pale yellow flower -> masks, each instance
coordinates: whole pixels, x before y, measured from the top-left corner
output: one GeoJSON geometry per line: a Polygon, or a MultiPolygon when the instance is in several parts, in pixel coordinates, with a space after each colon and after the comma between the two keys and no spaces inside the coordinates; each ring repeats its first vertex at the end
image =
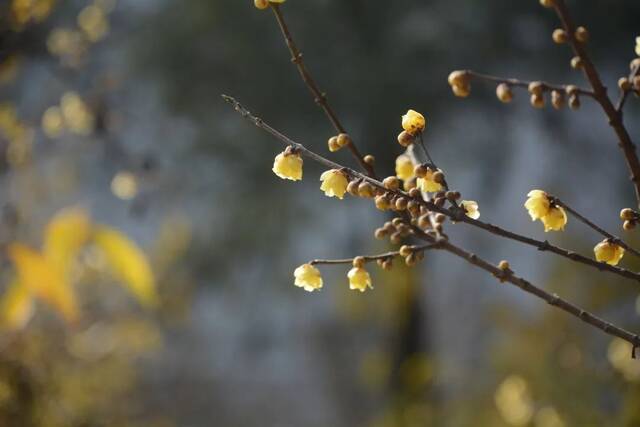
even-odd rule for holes
{"type": "Polygon", "coordinates": [[[605,262],[611,265],[617,265],[624,255],[626,249],[606,239],[594,246],[594,250],[595,256],[597,261],[601,262],[605,262]]]}
{"type": "Polygon", "coordinates": [[[467,216],[473,219],[478,219],[480,216],[479,207],[477,202],[473,201],[462,200],[461,205],[464,209],[467,216]]]}
{"type": "Polygon", "coordinates": [[[435,172],[429,169],[423,178],[418,178],[417,183],[418,187],[424,192],[435,192],[440,191],[444,188],[442,185],[434,180],[434,176],[435,172]]]}
{"type": "Polygon", "coordinates": [[[322,182],[320,189],[324,192],[326,196],[331,197],[336,197],[340,199],[344,197],[348,183],[347,178],[344,173],[336,169],[332,169],[324,172],[321,176],[320,179],[322,182]]]}
{"type": "Polygon", "coordinates": [[[426,125],[426,121],[424,116],[418,112],[413,110],[409,110],[406,114],[402,116],[402,125],[403,129],[412,135],[415,135],[420,132],[424,131],[426,125]]]}
{"type": "Polygon", "coordinates": [[[364,268],[358,267],[353,267],[348,273],[348,277],[349,281],[350,289],[354,290],[358,290],[364,292],[368,288],[374,289],[373,288],[370,275],[364,268]]]}
{"type": "Polygon", "coordinates": [[[284,152],[279,154],[275,157],[272,170],[278,177],[295,181],[301,180],[303,173],[302,166],[303,168],[303,160],[298,154],[288,154],[284,152]]]}
{"type": "Polygon", "coordinates": [[[396,169],[396,176],[404,181],[411,179],[414,175],[414,165],[410,157],[404,154],[397,157],[395,171],[396,169]]]}
{"type": "Polygon", "coordinates": [[[563,208],[558,206],[552,206],[546,215],[540,218],[544,225],[544,231],[547,232],[552,230],[555,231],[562,231],[567,223],[567,216],[563,208]]]}
{"type": "Polygon", "coordinates": [[[534,221],[543,217],[549,213],[550,206],[550,202],[547,195],[544,191],[540,190],[532,190],[527,194],[528,198],[524,205],[532,219],[534,221]]]}
{"type": "Polygon", "coordinates": [[[636,44],[635,51],[636,55],[640,56],[640,36],[638,37],[636,37],[636,44]]]}
{"type": "Polygon", "coordinates": [[[315,290],[321,289],[323,286],[323,280],[318,269],[310,264],[303,264],[294,270],[295,286],[303,288],[305,291],[312,292],[315,290]]]}

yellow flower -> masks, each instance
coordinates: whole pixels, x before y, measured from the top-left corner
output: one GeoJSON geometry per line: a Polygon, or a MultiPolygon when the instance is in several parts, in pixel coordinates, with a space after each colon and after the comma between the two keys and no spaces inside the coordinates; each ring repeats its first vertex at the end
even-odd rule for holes
{"type": "Polygon", "coordinates": [[[277,155],[274,160],[273,171],[278,177],[295,181],[302,179],[303,171],[302,172],[303,160],[298,154],[288,154],[284,152],[277,155]]]}
{"type": "Polygon", "coordinates": [[[310,264],[303,264],[294,270],[295,286],[300,287],[309,292],[323,288],[323,281],[320,272],[317,268],[310,264]]]}
{"type": "Polygon", "coordinates": [[[617,265],[624,255],[625,251],[624,248],[606,239],[594,246],[594,250],[595,256],[597,261],[601,262],[605,262],[611,265],[617,265]]]}
{"type": "Polygon", "coordinates": [[[638,37],[636,37],[636,44],[635,51],[636,55],[640,56],[640,36],[638,37]]]}
{"type": "Polygon", "coordinates": [[[364,292],[368,288],[373,289],[371,282],[371,278],[369,273],[363,268],[359,267],[353,267],[348,273],[348,277],[349,281],[350,289],[354,290],[358,290],[364,292]]]}
{"type": "Polygon", "coordinates": [[[414,135],[421,132],[425,129],[426,123],[425,117],[421,114],[413,110],[409,110],[402,118],[402,125],[403,129],[412,135],[414,135]]]}
{"type": "Polygon", "coordinates": [[[532,190],[527,194],[528,198],[524,205],[532,219],[534,221],[543,217],[549,213],[550,206],[550,202],[547,195],[544,191],[540,190],[532,190]]]}
{"type": "Polygon", "coordinates": [[[473,219],[477,219],[481,216],[480,215],[478,204],[477,202],[473,201],[462,200],[461,205],[465,210],[467,216],[473,219]]]}
{"type": "Polygon", "coordinates": [[[341,171],[334,169],[323,172],[320,178],[322,182],[320,189],[324,192],[326,196],[331,197],[336,197],[340,199],[344,197],[348,183],[347,177],[341,171]]]}
{"type": "Polygon", "coordinates": [[[434,180],[434,176],[435,172],[431,170],[428,170],[423,178],[418,178],[417,184],[421,191],[426,192],[435,192],[440,191],[443,189],[442,185],[434,180]]]}
{"type": "Polygon", "coordinates": [[[411,179],[414,175],[414,165],[410,157],[404,154],[397,157],[396,162],[396,176],[404,181],[411,179]]]}
{"type": "Polygon", "coordinates": [[[540,219],[544,225],[544,231],[547,232],[552,230],[557,231],[562,231],[567,222],[567,216],[563,208],[561,207],[552,206],[549,210],[547,214],[540,219]]]}

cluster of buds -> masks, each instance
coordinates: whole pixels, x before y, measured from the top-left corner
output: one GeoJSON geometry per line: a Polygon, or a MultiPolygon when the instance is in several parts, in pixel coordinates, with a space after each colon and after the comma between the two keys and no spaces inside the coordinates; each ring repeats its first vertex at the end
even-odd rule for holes
{"type": "Polygon", "coordinates": [[[426,119],[422,114],[414,110],[410,109],[406,114],[402,116],[402,125],[403,131],[398,135],[397,140],[400,145],[404,147],[407,147],[414,143],[416,139],[426,128],[426,119]]]}
{"type": "Polygon", "coordinates": [[[448,82],[451,87],[453,92],[455,96],[462,97],[466,97],[470,94],[471,90],[471,85],[469,73],[465,71],[458,70],[452,72],[448,77],[448,82]]]}
{"type": "MultiPolygon", "coordinates": [[[[636,75],[632,75],[631,79],[628,77],[621,77],[618,81],[618,86],[621,90],[625,92],[630,91],[634,91],[635,95],[640,97],[640,76],[637,71],[636,71],[636,75]]],[[[632,72],[635,70],[640,70],[640,58],[636,58],[630,62],[630,69],[632,72]]]]}
{"type": "Polygon", "coordinates": [[[400,244],[404,238],[412,234],[411,226],[406,223],[404,219],[400,217],[395,217],[392,221],[388,221],[381,227],[375,230],[374,236],[378,239],[383,239],[389,236],[390,242],[393,244],[400,244]]]}
{"type": "Polygon", "coordinates": [[[562,109],[567,103],[568,98],[568,104],[571,109],[576,110],[580,108],[579,88],[574,85],[567,85],[563,91],[557,89],[553,89],[544,83],[539,81],[533,81],[528,86],[528,90],[531,95],[530,101],[532,106],[535,108],[543,108],[545,104],[545,100],[544,95],[546,91],[550,91],[551,97],[551,105],[557,110],[562,109]]]}
{"type": "Polygon", "coordinates": [[[634,229],[640,220],[640,213],[629,208],[623,208],[620,213],[620,219],[624,221],[623,224],[623,229],[627,231],[634,229]]]}
{"type": "Polygon", "coordinates": [[[351,139],[349,135],[345,133],[340,134],[332,137],[328,139],[328,148],[330,152],[335,152],[348,145],[351,143],[351,139]]]}

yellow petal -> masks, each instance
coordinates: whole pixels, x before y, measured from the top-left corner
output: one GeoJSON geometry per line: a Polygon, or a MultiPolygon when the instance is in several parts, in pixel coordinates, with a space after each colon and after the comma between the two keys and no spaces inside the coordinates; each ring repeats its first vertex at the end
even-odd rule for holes
{"type": "Polygon", "coordinates": [[[478,204],[477,202],[473,201],[461,200],[461,204],[464,209],[467,216],[473,219],[477,219],[481,216],[480,215],[478,204]]]}
{"type": "Polygon", "coordinates": [[[624,248],[609,241],[605,239],[594,247],[594,253],[597,261],[601,262],[605,262],[611,265],[617,265],[624,255],[625,251],[624,248]]]}
{"type": "Polygon", "coordinates": [[[77,207],[65,209],[59,212],[47,225],[44,235],[43,253],[61,272],[64,276],[68,278],[70,269],[75,258],[90,236],[91,226],[89,215],[84,209],[77,207]]]}
{"type": "Polygon", "coordinates": [[[413,110],[409,110],[402,118],[402,126],[404,130],[413,135],[423,131],[426,125],[426,121],[423,115],[418,112],[413,110]]]}
{"type": "Polygon", "coordinates": [[[32,317],[34,310],[34,304],[29,289],[25,286],[21,285],[18,281],[14,281],[10,285],[0,301],[0,315],[2,319],[2,327],[14,330],[23,328],[32,317]]]}
{"type": "Polygon", "coordinates": [[[540,218],[545,228],[545,232],[552,231],[562,231],[567,223],[567,215],[562,207],[551,207],[546,215],[540,218]]]}
{"type": "Polygon", "coordinates": [[[324,172],[321,176],[320,179],[322,182],[320,189],[324,192],[326,196],[331,197],[336,197],[340,199],[344,197],[348,183],[347,176],[346,178],[345,174],[336,169],[332,169],[324,172]]]}
{"type": "Polygon", "coordinates": [[[8,254],[16,269],[18,281],[34,295],[40,298],[55,309],[68,321],[73,322],[78,318],[78,309],[75,296],[71,287],[59,269],[46,257],[22,244],[15,243],[8,246],[8,254]]]}
{"type": "Polygon", "coordinates": [[[272,170],[276,175],[283,179],[287,179],[297,181],[302,179],[303,171],[303,160],[298,154],[286,154],[285,152],[278,154],[274,160],[274,164],[272,170]]]}
{"type": "Polygon", "coordinates": [[[323,280],[318,269],[314,266],[310,264],[304,264],[296,268],[294,272],[295,282],[294,281],[295,286],[301,287],[305,290],[309,292],[323,288],[323,280]]]}
{"type": "Polygon", "coordinates": [[[349,281],[350,289],[354,290],[358,290],[363,293],[367,288],[373,288],[370,275],[364,268],[354,267],[348,273],[348,277],[349,281]]]}
{"type": "Polygon", "coordinates": [[[424,192],[435,192],[440,191],[444,188],[440,183],[436,182],[433,177],[435,173],[430,169],[423,178],[418,178],[417,183],[418,187],[424,192]]]}
{"type": "Polygon", "coordinates": [[[158,300],[154,276],[146,256],[138,246],[125,235],[116,229],[104,226],[99,226],[94,233],[94,239],[95,243],[104,253],[108,264],[112,272],[117,279],[122,281],[128,290],[138,299],[140,303],[146,306],[153,306],[157,304],[158,300]]]}
{"type": "Polygon", "coordinates": [[[549,213],[550,206],[550,202],[547,195],[544,191],[540,190],[533,190],[528,193],[528,198],[524,205],[532,219],[534,221],[543,217],[549,213]]]}
{"type": "Polygon", "coordinates": [[[401,155],[397,157],[395,171],[396,169],[396,176],[404,181],[408,181],[410,179],[414,176],[414,165],[410,157],[405,155],[401,155]]]}

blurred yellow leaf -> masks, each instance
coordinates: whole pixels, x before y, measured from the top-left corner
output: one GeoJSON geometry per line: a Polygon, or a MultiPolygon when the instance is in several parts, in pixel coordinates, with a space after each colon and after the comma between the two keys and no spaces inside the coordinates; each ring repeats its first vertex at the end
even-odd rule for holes
{"type": "Polygon", "coordinates": [[[34,311],[34,306],[30,291],[27,287],[22,285],[18,281],[13,281],[0,301],[0,315],[2,319],[2,326],[11,329],[20,329],[25,326],[32,316],[34,311]]]}
{"type": "Polygon", "coordinates": [[[138,246],[125,235],[116,229],[104,226],[99,226],[94,233],[94,240],[97,246],[104,251],[107,262],[113,273],[136,297],[143,305],[150,306],[156,305],[158,298],[156,293],[155,282],[151,268],[146,256],[138,246]]]}
{"type": "Polygon", "coordinates": [[[78,308],[73,290],[61,272],[48,258],[20,243],[14,243],[8,246],[8,253],[17,271],[18,281],[33,294],[52,306],[68,321],[73,322],[78,318],[78,308]]]}
{"type": "Polygon", "coordinates": [[[45,257],[59,269],[65,278],[69,278],[69,272],[73,262],[78,253],[87,241],[91,232],[91,226],[89,214],[83,209],[79,207],[74,207],[61,210],[48,224],[45,231],[43,250],[45,257]]]}

